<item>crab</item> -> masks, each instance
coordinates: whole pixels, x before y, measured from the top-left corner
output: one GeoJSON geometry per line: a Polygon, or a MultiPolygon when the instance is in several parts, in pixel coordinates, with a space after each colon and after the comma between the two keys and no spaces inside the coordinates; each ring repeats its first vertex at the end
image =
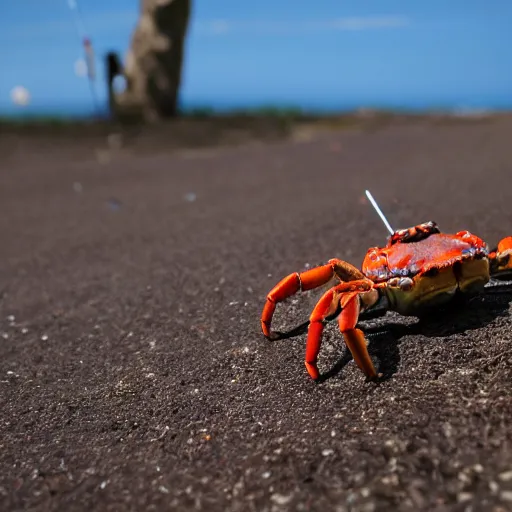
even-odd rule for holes
{"type": "Polygon", "coordinates": [[[346,345],[357,365],[369,380],[376,380],[383,376],[376,371],[367,349],[368,343],[362,330],[357,328],[360,315],[378,308],[394,311],[405,316],[421,316],[435,308],[452,301],[457,295],[470,296],[480,293],[491,279],[509,279],[512,275],[512,237],[503,238],[492,252],[483,240],[467,231],[461,231],[454,234],[442,233],[435,222],[430,221],[408,228],[395,231],[390,236],[385,247],[373,247],[368,250],[360,270],[346,261],[331,258],[327,264],[302,272],[295,272],[282,279],[268,294],[261,318],[261,326],[264,336],[271,340],[279,339],[281,334],[271,330],[271,324],[276,305],[300,291],[308,291],[325,285],[335,278],[338,282],[323,294],[310,315],[305,356],[305,365],[310,377],[315,381],[320,378],[317,362],[325,322],[336,317],[346,345]]]}

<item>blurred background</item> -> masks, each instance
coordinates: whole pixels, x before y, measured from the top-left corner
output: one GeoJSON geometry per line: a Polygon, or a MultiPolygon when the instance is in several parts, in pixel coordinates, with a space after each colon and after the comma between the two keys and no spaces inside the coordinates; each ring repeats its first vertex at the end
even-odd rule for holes
{"type": "MultiPolygon", "coordinates": [[[[511,394],[512,366],[512,290],[509,282],[487,288],[462,306],[417,321],[392,313],[360,326],[368,332],[370,354],[385,379],[378,387],[366,381],[346,349],[337,321],[325,327],[319,361],[327,380],[316,387],[304,368],[306,334],[267,344],[260,321],[267,295],[283,277],[339,258],[360,267],[369,247],[385,245],[388,233],[364,193],[369,189],[395,230],[432,220],[447,234],[469,229],[493,248],[512,233],[512,143],[512,0],[0,0],[0,511],[221,510],[225,511],[334,510],[341,512],[484,510],[512,510],[511,394]]],[[[324,287],[280,303],[272,327],[285,332],[309,319],[324,287]]],[[[439,264],[454,257],[445,240],[431,250],[439,264]]]]}
{"type": "MultiPolygon", "coordinates": [[[[302,2],[267,0],[244,2],[237,0],[195,0],[192,4],[185,45],[179,104],[181,110],[208,109],[214,111],[262,107],[293,108],[321,112],[353,110],[363,108],[376,109],[472,111],[509,109],[512,105],[512,68],[510,62],[512,3],[499,0],[434,0],[423,2],[369,0],[365,2],[329,0],[302,2]]],[[[0,4],[0,112],[3,117],[31,116],[86,117],[109,112],[104,60],[108,52],[117,52],[124,63],[142,8],[138,0],[19,0],[0,4]],[[94,55],[88,55],[83,43],[86,38],[92,43],[94,55]]],[[[114,83],[115,91],[122,91],[126,84],[119,76],[114,83]]]]}

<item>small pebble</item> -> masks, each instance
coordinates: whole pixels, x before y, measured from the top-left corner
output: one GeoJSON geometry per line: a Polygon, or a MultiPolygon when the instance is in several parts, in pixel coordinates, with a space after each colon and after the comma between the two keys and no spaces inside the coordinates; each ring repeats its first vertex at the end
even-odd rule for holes
{"type": "Polygon", "coordinates": [[[41,336],[41,340],[43,341],[47,341],[48,339],[48,335],[44,334],[41,336]]]}
{"type": "Polygon", "coordinates": [[[512,502],[512,491],[503,491],[500,493],[500,497],[503,501],[512,502]]]}
{"type": "Polygon", "coordinates": [[[499,488],[498,484],[494,481],[490,481],[492,482],[489,482],[489,487],[492,493],[495,494],[498,492],[499,488]]]}
{"type": "Polygon", "coordinates": [[[270,478],[270,477],[272,473],[269,471],[267,471],[261,474],[262,478],[266,479],[270,478]]]}
{"type": "Polygon", "coordinates": [[[28,328],[24,327],[21,329],[21,333],[23,334],[27,334],[28,332],[28,328]]]}
{"type": "Polygon", "coordinates": [[[7,315],[7,320],[12,323],[15,321],[15,316],[13,315],[9,315],[8,317],[7,315]]]}
{"type": "Polygon", "coordinates": [[[499,479],[502,481],[507,482],[512,480],[512,470],[508,470],[510,471],[503,472],[499,474],[499,479]]]}
{"type": "Polygon", "coordinates": [[[288,504],[292,499],[291,495],[286,496],[281,494],[275,493],[276,494],[272,494],[270,498],[272,502],[273,502],[277,505],[283,506],[288,504]]]}
{"type": "Polygon", "coordinates": [[[108,483],[107,481],[103,481],[102,483],[101,481],[100,487],[102,490],[105,489],[108,483]]]}
{"type": "Polygon", "coordinates": [[[457,496],[457,501],[460,502],[464,502],[469,501],[473,498],[473,494],[468,492],[460,492],[457,496]]]}
{"type": "Polygon", "coordinates": [[[325,457],[327,457],[334,454],[334,450],[332,449],[325,449],[322,451],[322,455],[325,457]]]}

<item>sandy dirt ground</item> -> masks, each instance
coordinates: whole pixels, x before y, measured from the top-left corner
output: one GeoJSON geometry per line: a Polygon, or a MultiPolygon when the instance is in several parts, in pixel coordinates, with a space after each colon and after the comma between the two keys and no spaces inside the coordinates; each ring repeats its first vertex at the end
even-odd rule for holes
{"type": "MultiPolygon", "coordinates": [[[[4,511],[140,511],[144,510],[273,511],[512,511],[511,286],[492,287],[467,303],[435,314],[423,321],[393,314],[364,324],[371,332],[370,350],[385,380],[369,384],[349,358],[335,322],[326,328],[319,364],[331,376],[318,385],[308,378],[304,365],[305,334],[271,343],[261,336],[259,321],[266,294],[284,275],[339,257],[359,266],[367,248],[385,243],[387,233],[363,194],[369,187],[395,227],[403,227],[434,219],[446,233],[468,229],[492,244],[512,233],[512,120],[493,120],[438,124],[415,122],[371,130],[350,130],[297,137],[293,140],[178,151],[162,147],[139,153],[111,140],[109,144],[58,136],[2,137],[0,168],[0,507],[4,511]]],[[[277,308],[275,328],[292,327],[306,320],[320,292],[298,295],[277,308]]]]}

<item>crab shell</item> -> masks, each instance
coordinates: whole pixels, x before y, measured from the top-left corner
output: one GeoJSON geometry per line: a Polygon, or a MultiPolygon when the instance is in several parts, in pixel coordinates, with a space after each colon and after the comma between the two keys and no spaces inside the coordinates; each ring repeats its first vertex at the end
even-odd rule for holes
{"type": "Polygon", "coordinates": [[[376,247],[368,250],[362,265],[362,272],[375,283],[387,282],[383,292],[388,301],[389,308],[403,315],[419,315],[424,311],[449,301],[458,293],[471,294],[480,291],[490,279],[488,248],[484,241],[467,231],[450,234],[441,233],[434,222],[428,222],[417,227],[395,232],[390,238],[386,247],[382,248],[376,247]]]}

